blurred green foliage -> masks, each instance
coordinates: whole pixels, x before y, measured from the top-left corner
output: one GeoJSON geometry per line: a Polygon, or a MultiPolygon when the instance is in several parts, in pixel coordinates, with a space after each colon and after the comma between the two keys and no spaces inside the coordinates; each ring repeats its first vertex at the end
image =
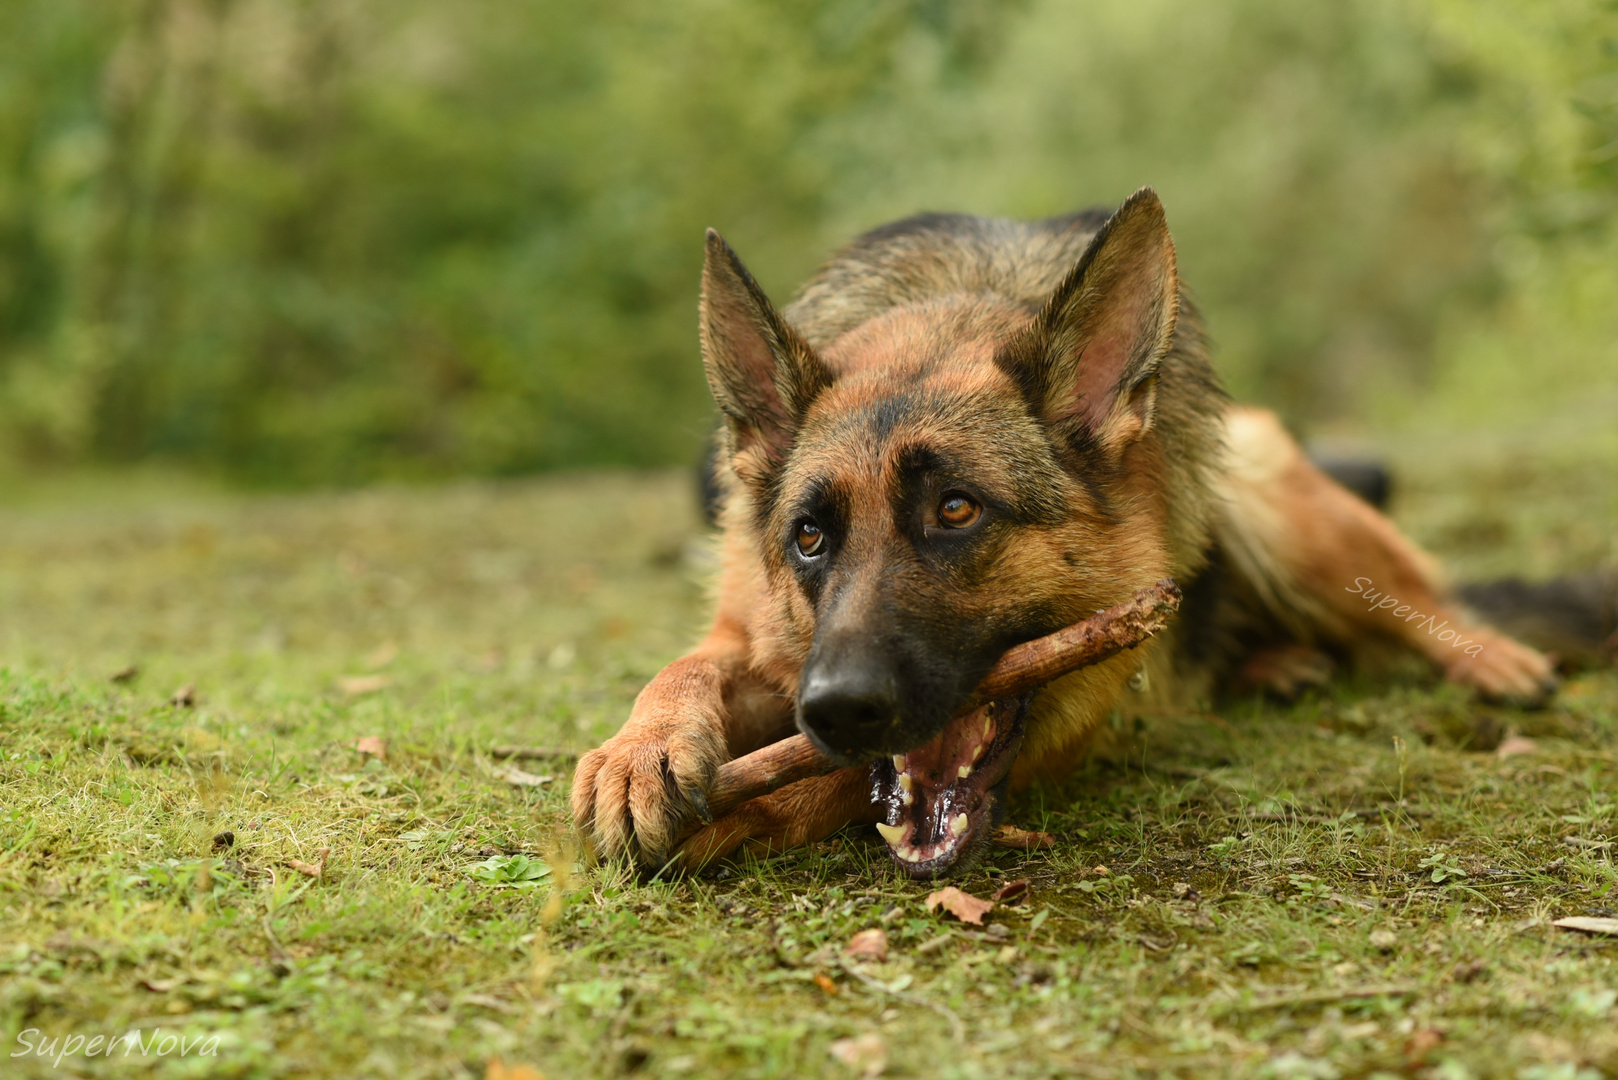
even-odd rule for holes
{"type": "Polygon", "coordinates": [[[689,462],[710,421],[693,326],[702,228],[719,226],[779,300],[835,245],[856,231],[922,208],[1039,216],[1117,200],[1147,182],[1164,194],[1187,278],[1207,311],[1232,388],[1313,429],[1444,415],[1488,422],[1604,399],[1618,384],[1618,6],[1608,0],[1096,0],[789,0],[344,0],[9,0],[0,48],[0,458],[16,466],[167,459],[262,483],[354,483],[386,475],[504,474],[577,464],[689,462]]]}

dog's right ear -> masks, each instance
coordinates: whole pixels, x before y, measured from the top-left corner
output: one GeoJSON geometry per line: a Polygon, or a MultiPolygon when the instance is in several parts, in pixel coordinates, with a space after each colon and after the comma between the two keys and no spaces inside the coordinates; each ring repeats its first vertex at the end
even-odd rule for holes
{"type": "Polygon", "coordinates": [[[707,232],[700,310],[702,347],[706,373],[713,397],[726,418],[731,433],[732,451],[743,474],[772,470],[783,462],[806,410],[815,397],[832,383],[830,375],[808,344],[781,317],[733,251],[715,230],[707,232]],[[752,469],[746,468],[746,458],[754,458],[752,469]]]}

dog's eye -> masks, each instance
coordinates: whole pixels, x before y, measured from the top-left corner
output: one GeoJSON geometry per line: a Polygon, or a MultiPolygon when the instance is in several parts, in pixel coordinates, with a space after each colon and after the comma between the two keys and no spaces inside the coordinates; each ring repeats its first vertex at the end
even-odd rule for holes
{"type": "Polygon", "coordinates": [[[796,544],[801,555],[805,557],[812,557],[820,553],[824,545],[824,534],[818,525],[812,521],[806,521],[800,523],[796,532],[796,544]]]}
{"type": "Polygon", "coordinates": [[[952,493],[944,498],[939,507],[938,512],[940,522],[945,528],[963,529],[975,524],[982,514],[982,507],[969,497],[959,493],[952,493]]]}

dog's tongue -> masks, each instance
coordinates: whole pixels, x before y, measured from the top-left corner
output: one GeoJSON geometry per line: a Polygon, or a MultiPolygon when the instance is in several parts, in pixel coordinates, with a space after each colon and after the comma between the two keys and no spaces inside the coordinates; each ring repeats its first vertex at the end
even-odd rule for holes
{"type": "Polygon", "coordinates": [[[936,876],[955,867],[963,855],[974,849],[993,826],[994,802],[992,790],[1006,777],[1020,745],[1024,707],[1022,702],[993,702],[954,718],[935,739],[873,768],[873,798],[884,807],[886,821],[878,826],[899,865],[916,877],[936,876]]]}

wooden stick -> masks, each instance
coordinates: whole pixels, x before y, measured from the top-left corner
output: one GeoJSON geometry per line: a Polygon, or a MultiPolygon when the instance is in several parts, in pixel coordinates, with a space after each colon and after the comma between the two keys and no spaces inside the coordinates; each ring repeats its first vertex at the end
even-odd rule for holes
{"type": "MultiPolygon", "coordinates": [[[[1045,637],[1013,647],[998,661],[977,687],[963,712],[978,708],[993,700],[1018,697],[1072,671],[1102,662],[1123,650],[1133,648],[1160,630],[1180,605],[1181,593],[1173,581],[1168,578],[1136,593],[1131,599],[1045,637]]],[[[713,818],[721,818],[743,803],[771,793],[788,784],[833,771],[838,766],[819,752],[801,733],[724,764],[707,796],[708,809],[713,818]]]]}

